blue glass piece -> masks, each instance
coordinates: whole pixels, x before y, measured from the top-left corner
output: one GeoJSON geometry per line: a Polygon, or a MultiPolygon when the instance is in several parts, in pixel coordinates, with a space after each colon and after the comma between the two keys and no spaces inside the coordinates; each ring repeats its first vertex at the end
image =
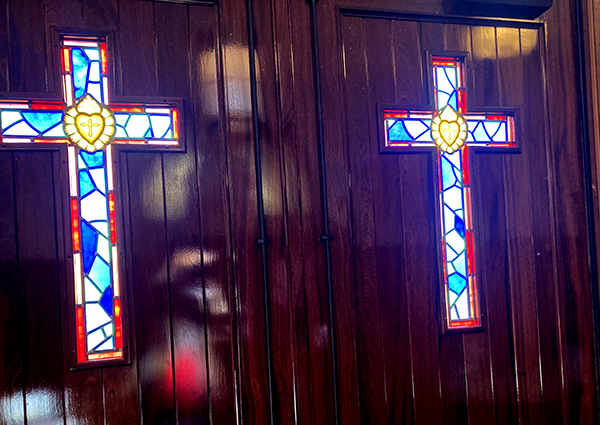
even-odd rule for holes
{"type": "Polygon", "coordinates": [[[96,257],[91,270],[89,274],[89,278],[103,291],[111,284],[110,273],[110,268],[100,257],[96,257]]]}
{"type": "Polygon", "coordinates": [[[81,223],[81,234],[82,250],[83,270],[86,275],[89,272],[93,265],[96,252],[97,240],[97,231],[86,222],[82,220],[81,223]]]}
{"type": "Polygon", "coordinates": [[[405,142],[412,141],[412,137],[408,134],[403,124],[403,120],[398,120],[389,128],[388,135],[388,139],[391,141],[401,141],[405,142]]]}
{"type": "Polygon", "coordinates": [[[448,281],[449,289],[456,293],[456,294],[460,294],[464,289],[466,287],[467,281],[464,276],[463,276],[458,273],[454,273],[448,277],[448,281]]]}
{"type": "Polygon", "coordinates": [[[40,112],[24,111],[22,114],[26,121],[34,128],[39,132],[42,133],[54,126],[62,121],[63,113],[61,112],[40,112]]]}
{"type": "Polygon", "coordinates": [[[448,160],[445,155],[441,157],[442,182],[442,186],[443,190],[445,190],[452,186],[456,184],[456,179],[453,167],[448,160]]]}
{"type": "Polygon", "coordinates": [[[464,252],[457,257],[457,258],[452,261],[452,266],[454,267],[455,271],[459,273],[464,276],[468,275],[467,274],[466,263],[466,253],[464,252]]]}
{"type": "Polygon", "coordinates": [[[86,84],[88,75],[88,71],[90,63],[89,58],[85,54],[82,49],[78,48],[73,48],[72,53],[73,82],[75,89],[75,98],[80,98],[85,94],[86,90],[86,84]]]}
{"type": "Polygon", "coordinates": [[[454,107],[454,110],[458,110],[457,93],[457,91],[453,91],[447,103],[452,106],[453,109],[454,107]]]}
{"type": "Polygon", "coordinates": [[[455,215],[454,223],[454,227],[461,237],[465,238],[465,225],[463,219],[461,218],[457,215],[455,215]]]}
{"type": "Polygon", "coordinates": [[[112,287],[108,287],[110,288],[107,288],[102,297],[100,301],[101,306],[102,306],[109,316],[112,318],[113,312],[113,294],[112,287]]]}
{"type": "Polygon", "coordinates": [[[87,170],[81,170],[79,173],[79,177],[80,197],[82,198],[89,194],[89,193],[95,189],[93,182],[87,170]]]}
{"type": "Polygon", "coordinates": [[[88,167],[93,168],[100,167],[104,166],[104,151],[98,151],[94,153],[89,153],[81,150],[80,154],[83,160],[84,160],[88,167]]]}
{"type": "Polygon", "coordinates": [[[149,127],[144,137],[145,138],[154,138],[153,134],[152,133],[152,127],[149,127]]]}
{"type": "Polygon", "coordinates": [[[490,139],[484,128],[483,123],[480,122],[476,127],[473,132],[473,136],[476,142],[488,142],[491,140],[490,139]]]}

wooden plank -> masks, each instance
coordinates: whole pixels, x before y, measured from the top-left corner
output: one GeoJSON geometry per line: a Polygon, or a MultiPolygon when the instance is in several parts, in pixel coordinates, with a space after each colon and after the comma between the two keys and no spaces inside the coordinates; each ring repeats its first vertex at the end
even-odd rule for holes
{"type": "Polygon", "coordinates": [[[351,185],[347,152],[345,107],[343,100],[341,77],[345,70],[339,56],[347,52],[338,33],[338,23],[339,15],[335,7],[324,7],[318,6],[317,15],[321,72],[323,125],[325,158],[325,170],[327,177],[327,190],[329,206],[330,233],[335,237],[331,244],[332,283],[337,353],[336,361],[338,382],[339,424],[351,425],[360,423],[362,415],[359,399],[358,356],[356,344],[356,292],[352,253],[352,234],[350,189],[351,185]]]}
{"type": "Polygon", "coordinates": [[[264,206],[268,236],[271,241],[268,248],[268,264],[270,312],[271,347],[273,374],[273,409],[275,413],[273,419],[274,423],[293,423],[296,419],[294,369],[291,297],[286,232],[283,220],[287,217],[286,205],[282,198],[284,194],[281,158],[283,133],[278,92],[278,79],[277,58],[274,51],[275,41],[273,30],[273,10],[276,2],[258,2],[253,2],[253,16],[255,29],[257,86],[259,106],[258,110],[261,147],[264,206]]]}
{"type": "Polygon", "coordinates": [[[257,197],[254,162],[254,147],[250,90],[247,18],[246,2],[239,0],[220,3],[221,43],[225,46],[230,45],[238,47],[224,50],[223,57],[225,112],[224,118],[228,157],[228,184],[232,238],[232,253],[234,265],[236,303],[235,322],[237,329],[235,353],[240,362],[240,373],[238,386],[240,393],[239,420],[250,423],[268,423],[270,419],[269,394],[265,331],[265,311],[260,249],[255,245],[258,237],[257,197]]]}
{"type": "Polygon", "coordinates": [[[310,15],[309,8],[304,4],[290,0],[286,2],[274,2],[279,67],[283,154],[284,158],[288,232],[288,251],[292,298],[296,376],[297,422],[324,425],[335,423],[334,386],[337,371],[333,369],[332,354],[332,341],[335,336],[329,320],[329,301],[326,266],[325,245],[318,237],[323,234],[323,214],[320,196],[314,196],[320,192],[319,159],[317,153],[317,127],[310,15]]]}
{"type": "Polygon", "coordinates": [[[523,91],[523,106],[522,123],[523,145],[526,144],[530,186],[529,194],[531,206],[531,227],[535,268],[535,278],[539,339],[540,365],[543,387],[543,416],[545,420],[562,417],[560,362],[558,326],[557,320],[555,258],[553,251],[552,216],[549,184],[547,177],[549,171],[547,166],[548,146],[548,130],[545,126],[543,110],[538,106],[544,102],[539,37],[538,31],[520,29],[522,67],[528,89],[523,91]]]}
{"type": "Polygon", "coordinates": [[[344,45],[345,91],[347,126],[347,144],[348,160],[352,184],[350,195],[353,235],[353,262],[355,270],[356,304],[356,338],[359,378],[359,401],[361,405],[361,422],[370,421],[376,423],[385,423],[387,409],[385,397],[383,343],[379,302],[375,230],[373,203],[373,193],[372,170],[369,127],[365,123],[369,114],[369,81],[367,75],[367,61],[366,29],[362,18],[342,18],[342,37],[344,45]]]}
{"type": "MultiPolygon", "coordinates": [[[[510,282],[512,323],[513,333],[520,421],[526,423],[538,423],[542,421],[541,406],[542,402],[541,383],[539,364],[538,325],[534,267],[531,234],[531,215],[529,195],[529,176],[522,171],[527,169],[527,157],[530,153],[527,139],[523,139],[524,149],[522,154],[505,156],[505,190],[510,282]]],[[[521,106],[523,102],[524,78],[520,56],[520,37],[518,29],[498,28],[497,35],[500,101],[502,106],[521,106]]]]}
{"type": "Polygon", "coordinates": [[[399,161],[397,155],[383,155],[379,153],[379,130],[383,123],[377,113],[377,103],[395,103],[399,94],[404,104],[422,104],[421,55],[418,44],[419,40],[418,26],[416,22],[372,20],[365,20],[366,49],[369,89],[368,121],[369,129],[369,149],[372,163],[373,197],[377,259],[377,267],[385,374],[384,382],[387,407],[387,423],[414,424],[414,404],[412,388],[412,360],[410,356],[410,339],[408,323],[407,288],[404,279],[406,273],[403,257],[402,242],[404,230],[401,205],[399,161]]]}
{"type": "Polygon", "coordinates": [[[24,348],[24,355],[25,419],[30,423],[45,421],[59,423],[64,421],[63,371],[61,366],[63,361],[62,349],[60,292],[59,283],[59,266],[57,262],[56,220],[54,198],[54,191],[58,189],[54,186],[53,153],[47,152],[19,152],[14,154],[16,163],[16,177],[15,184],[17,219],[19,275],[22,291],[27,337],[24,348]]]}
{"type": "Polygon", "coordinates": [[[36,0],[8,0],[9,32],[9,50],[10,54],[8,62],[9,90],[34,93],[38,92],[43,93],[47,90],[46,77],[47,65],[45,31],[30,31],[29,28],[36,28],[40,29],[45,27],[45,16],[44,3],[36,0]]]}
{"type": "Polygon", "coordinates": [[[583,181],[581,177],[582,162],[579,144],[579,93],[577,85],[578,71],[575,66],[577,54],[574,44],[570,42],[574,29],[573,3],[565,1],[557,3],[546,15],[549,30],[546,37],[545,61],[547,72],[548,121],[550,128],[549,147],[550,161],[549,183],[552,190],[555,241],[554,248],[557,261],[557,271],[558,283],[557,294],[560,328],[561,368],[564,421],[571,424],[591,423],[597,420],[597,399],[594,366],[593,330],[592,311],[587,243],[587,229],[585,217],[585,203],[583,181]]]}
{"type": "Polygon", "coordinates": [[[118,14],[119,5],[118,7],[119,0],[106,0],[102,1],[88,0],[81,0],[82,22],[86,29],[97,29],[105,31],[110,30],[116,30],[116,25],[119,21],[118,14]]]}
{"type": "Polygon", "coordinates": [[[233,326],[235,307],[230,249],[229,214],[227,202],[226,160],[224,139],[220,132],[220,118],[223,112],[220,85],[222,80],[217,57],[218,35],[218,23],[216,10],[208,10],[203,7],[191,7],[189,13],[189,24],[192,64],[192,91],[194,132],[190,141],[195,140],[199,193],[199,210],[201,221],[201,246],[203,257],[204,310],[206,339],[206,356],[207,360],[210,410],[214,423],[234,423],[236,419],[236,364],[233,350],[235,330],[233,326]]]}
{"type": "Polygon", "coordinates": [[[24,410],[23,366],[24,354],[23,349],[26,342],[25,307],[22,303],[22,291],[19,280],[18,249],[17,245],[13,169],[14,158],[12,153],[1,151],[0,156],[0,215],[0,264],[2,268],[0,275],[0,337],[0,422],[9,425],[17,425],[25,421],[24,410]]]}
{"type": "MultiPolygon", "coordinates": [[[[165,154],[163,159],[166,209],[171,316],[173,337],[174,378],[176,399],[177,418],[178,424],[209,423],[208,382],[204,309],[205,301],[202,274],[202,252],[199,248],[200,234],[200,218],[194,132],[191,106],[190,39],[188,32],[188,7],[184,5],[161,4],[155,5],[157,44],[157,72],[159,84],[158,91],[165,96],[184,97],[184,115],[186,126],[182,133],[186,136],[187,153],[165,154]]],[[[205,32],[209,45],[203,48],[208,52],[214,52],[214,20],[210,26],[199,27],[197,31],[205,32]]],[[[205,14],[213,9],[199,6],[205,14]]]]}

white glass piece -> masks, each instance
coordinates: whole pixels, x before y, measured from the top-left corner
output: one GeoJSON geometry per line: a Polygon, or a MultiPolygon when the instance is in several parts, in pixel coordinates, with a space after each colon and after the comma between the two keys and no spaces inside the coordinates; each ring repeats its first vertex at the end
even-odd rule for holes
{"type": "Polygon", "coordinates": [[[114,115],[116,123],[121,126],[123,126],[126,124],[129,117],[129,114],[123,113],[115,113],[114,115]]]}
{"type": "Polygon", "coordinates": [[[97,249],[97,254],[101,256],[106,262],[110,264],[110,244],[107,238],[106,238],[101,235],[98,236],[97,249]]]}
{"type": "MultiPolygon", "coordinates": [[[[455,301],[458,297],[453,291],[448,290],[448,298],[449,306],[452,306],[455,301]]],[[[452,318],[455,319],[457,318],[452,318]]]]}
{"type": "Polygon", "coordinates": [[[451,210],[455,211],[463,208],[463,194],[461,189],[457,187],[453,187],[443,192],[442,197],[444,205],[445,203],[451,210]]]}
{"type": "Polygon", "coordinates": [[[119,274],[118,269],[119,265],[119,261],[117,249],[117,246],[113,245],[112,248],[112,255],[113,263],[112,261],[113,279],[113,291],[114,297],[120,297],[120,291],[119,274]]]}
{"type": "Polygon", "coordinates": [[[75,289],[76,305],[83,305],[82,286],[82,276],[81,257],[81,253],[77,252],[78,253],[74,253],[73,260],[74,258],[74,273],[75,289]]]}
{"type": "Polygon", "coordinates": [[[98,302],[101,298],[102,294],[92,282],[86,277],[84,279],[85,299],[86,303],[89,302],[98,302]]]}
{"type": "Polygon", "coordinates": [[[108,220],[107,211],[107,198],[95,189],[93,192],[81,200],[81,213],[82,218],[89,222],[99,220],[108,220]]]}
{"type": "Polygon", "coordinates": [[[22,117],[20,113],[16,111],[4,110],[2,110],[0,114],[1,128],[4,129],[10,125],[22,119],[22,117]]]}
{"type": "Polygon", "coordinates": [[[99,83],[88,83],[87,93],[94,97],[98,103],[103,103],[102,95],[102,91],[101,84],[99,83]]]}
{"type": "Polygon", "coordinates": [[[87,166],[80,155],[78,155],[78,167],[80,170],[88,168],[87,167],[87,166]]]}
{"type": "Polygon", "coordinates": [[[450,71],[452,69],[441,67],[436,67],[436,78],[438,93],[441,91],[446,93],[451,94],[454,90],[453,84],[455,84],[456,77],[456,73],[449,72],[447,77],[444,70],[450,71]],[[452,78],[454,79],[450,80],[449,81],[448,77],[452,78]]]}
{"type": "Polygon", "coordinates": [[[114,348],[114,338],[110,338],[110,339],[96,349],[98,351],[104,351],[113,350],[114,348]]]}
{"type": "Polygon", "coordinates": [[[63,43],[64,46],[68,46],[87,47],[93,47],[97,48],[98,47],[98,43],[97,42],[93,42],[74,40],[64,40],[63,43]]]}
{"type": "Polygon", "coordinates": [[[167,108],[147,108],[146,107],[145,112],[150,113],[161,114],[165,114],[170,116],[171,112],[171,110],[167,108]]]}
{"type": "Polygon", "coordinates": [[[458,319],[469,319],[469,297],[468,290],[469,289],[465,288],[457,300],[454,305],[458,311],[458,319]]]}
{"type": "Polygon", "coordinates": [[[95,61],[101,60],[100,59],[99,53],[98,49],[84,49],[84,51],[90,60],[95,61]]]}
{"type": "Polygon", "coordinates": [[[111,324],[104,326],[103,329],[106,336],[107,337],[109,337],[113,335],[114,330],[114,326],[111,322],[111,324]]]}
{"type": "Polygon", "coordinates": [[[499,129],[499,128],[502,123],[497,121],[487,121],[483,123],[488,134],[493,138],[493,137],[499,129]]]}
{"type": "Polygon", "coordinates": [[[450,99],[450,95],[445,93],[441,91],[438,91],[437,102],[437,106],[439,111],[440,110],[448,104],[450,99]]]}
{"type": "Polygon", "coordinates": [[[150,118],[155,139],[163,138],[165,134],[168,130],[171,125],[171,119],[170,115],[166,116],[158,116],[152,115],[150,118]]]}
{"type": "Polygon", "coordinates": [[[2,133],[5,136],[37,136],[39,133],[24,121],[23,121],[16,124],[2,133]]]}
{"type": "Polygon", "coordinates": [[[494,134],[492,138],[494,142],[507,142],[506,122],[502,122],[498,131],[494,134]]]}
{"type": "MultiPolygon", "coordinates": [[[[445,153],[443,154],[445,158],[449,160],[458,170],[461,170],[461,153],[460,151],[456,151],[452,153],[445,153]]],[[[461,175],[460,171],[456,173],[458,174],[456,175],[461,175]]]]}
{"type": "Polygon", "coordinates": [[[128,136],[123,127],[117,125],[116,128],[115,138],[127,138],[128,136]]]}
{"type": "Polygon", "coordinates": [[[452,274],[456,271],[452,264],[453,263],[448,262],[446,263],[447,269],[447,274],[448,276],[452,274]]]}
{"type": "Polygon", "coordinates": [[[455,260],[458,255],[451,247],[447,242],[446,244],[446,256],[447,262],[451,262],[455,260]]]}
{"type": "Polygon", "coordinates": [[[78,195],[77,190],[77,178],[76,155],[74,146],[69,146],[68,149],[69,178],[70,188],[70,196],[75,197],[78,195]]]}
{"type": "Polygon", "coordinates": [[[126,127],[127,133],[130,137],[135,138],[144,138],[145,135],[150,126],[150,122],[148,116],[144,115],[132,115],[129,120],[126,127]]]}
{"type": "Polygon", "coordinates": [[[95,61],[90,64],[89,75],[89,81],[93,82],[97,82],[99,83],[101,79],[100,72],[100,62],[95,61]]]}
{"type": "Polygon", "coordinates": [[[112,322],[110,318],[101,306],[97,303],[85,303],[86,329],[91,330],[107,324],[112,322]]]}
{"type": "Polygon", "coordinates": [[[164,138],[173,138],[172,131],[170,128],[164,136],[164,138]]]}
{"type": "Polygon", "coordinates": [[[87,346],[90,351],[99,344],[103,342],[105,338],[105,337],[101,329],[98,329],[87,336],[87,346]]]}
{"type": "Polygon", "coordinates": [[[419,120],[405,120],[404,123],[407,131],[410,137],[414,139],[421,135],[421,134],[425,132],[429,132],[429,128],[419,120]]]}
{"type": "Polygon", "coordinates": [[[106,154],[106,166],[107,186],[107,190],[109,191],[113,191],[113,186],[112,154],[112,145],[108,145],[105,150],[106,154]]]}
{"type": "Polygon", "coordinates": [[[44,137],[48,137],[65,138],[67,137],[64,131],[64,128],[62,124],[59,124],[44,133],[43,134],[44,137]]]}
{"type": "MultiPolygon", "coordinates": [[[[456,252],[460,255],[465,249],[465,242],[463,238],[459,235],[457,231],[453,230],[445,236],[446,244],[449,246],[456,252]]],[[[449,262],[451,260],[448,258],[449,262]]]]}
{"type": "Polygon", "coordinates": [[[104,194],[106,193],[106,182],[105,173],[103,168],[96,168],[98,169],[93,169],[89,171],[94,183],[99,190],[104,194]]]}
{"type": "Polygon", "coordinates": [[[103,77],[102,80],[102,84],[104,99],[104,103],[105,105],[109,105],[110,103],[108,92],[108,81],[107,77],[103,77]]]}
{"type": "Polygon", "coordinates": [[[448,206],[445,205],[443,206],[444,210],[444,232],[445,234],[454,229],[455,216],[448,206]]]}
{"type": "Polygon", "coordinates": [[[107,221],[95,221],[97,222],[92,222],[90,223],[95,229],[99,231],[100,234],[106,237],[108,237],[108,230],[109,226],[107,221]]]}

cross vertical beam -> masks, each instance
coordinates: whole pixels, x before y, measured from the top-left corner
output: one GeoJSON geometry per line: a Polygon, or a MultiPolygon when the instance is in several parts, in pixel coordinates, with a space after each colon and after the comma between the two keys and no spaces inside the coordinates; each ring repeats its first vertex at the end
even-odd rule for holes
{"type": "Polygon", "coordinates": [[[180,100],[139,99],[134,102],[110,102],[112,70],[109,64],[109,52],[106,35],[82,35],[72,32],[59,35],[60,76],[63,100],[13,100],[0,102],[0,147],[17,149],[66,148],[68,160],[69,190],[71,254],[73,275],[69,317],[75,317],[69,327],[73,333],[71,347],[73,367],[98,366],[100,362],[126,362],[128,354],[124,310],[124,294],[120,272],[121,246],[117,224],[118,208],[115,194],[116,170],[112,168],[119,149],[160,151],[183,150],[183,143],[180,134],[180,100]]]}
{"type": "Polygon", "coordinates": [[[444,52],[440,54],[428,54],[428,67],[434,105],[420,108],[408,108],[396,105],[380,105],[380,117],[383,121],[380,142],[380,153],[430,152],[435,148],[437,163],[437,186],[439,195],[440,263],[442,271],[443,321],[444,331],[477,329],[481,327],[480,291],[476,271],[475,241],[471,197],[471,177],[469,169],[469,158],[472,148],[484,148],[489,151],[516,151],[514,110],[492,111],[480,108],[478,112],[467,113],[465,66],[466,52],[444,52]]]}

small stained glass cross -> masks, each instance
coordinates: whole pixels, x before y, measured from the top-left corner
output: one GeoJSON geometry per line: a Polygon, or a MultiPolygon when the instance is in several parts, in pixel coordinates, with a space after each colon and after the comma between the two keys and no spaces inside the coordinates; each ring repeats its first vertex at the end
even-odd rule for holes
{"type": "Polygon", "coordinates": [[[168,102],[162,100],[155,102],[151,99],[140,103],[110,103],[112,73],[105,37],[62,34],[59,38],[60,75],[63,101],[31,100],[0,100],[0,143],[4,148],[37,149],[63,145],[67,149],[71,223],[69,231],[71,244],[73,275],[73,311],[68,314],[75,319],[70,327],[74,333],[74,367],[105,361],[117,362],[126,360],[123,290],[119,273],[121,244],[117,236],[117,209],[114,190],[117,182],[114,145],[147,150],[162,150],[180,147],[178,101],[168,102]]]}
{"type": "Polygon", "coordinates": [[[383,130],[381,153],[404,153],[436,149],[440,216],[439,215],[441,263],[443,271],[443,321],[445,330],[467,330],[481,327],[481,313],[478,281],[476,272],[474,239],[471,199],[471,176],[469,170],[469,152],[473,147],[503,150],[516,148],[514,114],[509,110],[489,112],[483,110],[467,113],[466,101],[465,58],[467,54],[446,52],[440,55],[429,55],[427,68],[430,72],[434,103],[434,112],[413,110],[399,106],[381,106],[383,130]]]}

